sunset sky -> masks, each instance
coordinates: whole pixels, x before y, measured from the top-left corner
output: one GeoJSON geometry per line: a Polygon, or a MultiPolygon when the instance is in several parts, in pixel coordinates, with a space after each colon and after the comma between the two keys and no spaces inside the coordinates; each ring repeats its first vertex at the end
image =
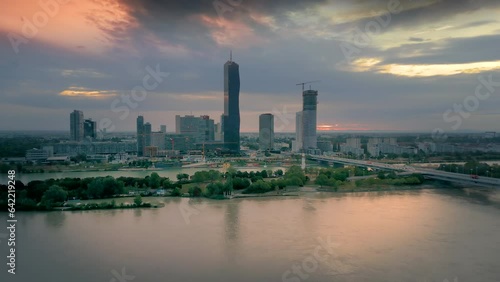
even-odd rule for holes
{"type": "Polygon", "coordinates": [[[262,113],[274,113],[277,131],[293,132],[295,127],[295,112],[301,109],[301,88],[295,84],[306,81],[321,80],[312,86],[319,91],[318,124],[320,130],[400,130],[431,131],[438,127],[452,132],[454,123],[444,119],[442,115],[456,106],[472,101],[478,86],[491,75],[497,86],[489,97],[479,101],[457,130],[500,131],[500,0],[317,0],[307,1],[281,0],[160,1],[146,0],[18,0],[2,3],[0,18],[0,130],[69,130],[69,113],[75,109],[82,110],[86,118],[97,120],[110,119],[116,131],[134,131],[136,117],[140,114],[157,129],[163,123],[173,132],[176,114],[209,115],[218,122],[223,111],[223,65],[233,50],[233,60],[240,64],[241,86],[240,103],[242,131],[258,131],[258,116],[262,113]],[[132,102],[128,112],[116,110],[126,105],[123,99],[137,86],[142,86],[149,70],[157,68],[170,75],[150,89],[144,100],[132,102]]]}

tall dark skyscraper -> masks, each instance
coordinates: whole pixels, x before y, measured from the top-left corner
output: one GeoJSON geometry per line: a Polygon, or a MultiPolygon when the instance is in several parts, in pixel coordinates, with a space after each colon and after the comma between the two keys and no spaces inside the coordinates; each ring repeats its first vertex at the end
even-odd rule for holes
{"type": "Polygon", "coordinates": [[[223,139],[225,148],[237,153],[240,151],[240,122],[239,99],[240,86],[239,65],[232,61],[232,55],[231,53],[230,60],[224,64],[224,113],[222,118],[223,130],[223,139]]]}
{"type": "Polygon", "coordinates": [[[137,156],[139,156],[140,157],[144,155],[144,144],[145,140],[144,135],[144,117],[142,116],[138,116],[137,119],[137,156]]]}
{"type": "Polygon", "coordinates": [[[84,116],[82,111],[74,110],[70,115],[70,130],[71,140],[79,142],[83,140],[84,134],[84,116]]]}

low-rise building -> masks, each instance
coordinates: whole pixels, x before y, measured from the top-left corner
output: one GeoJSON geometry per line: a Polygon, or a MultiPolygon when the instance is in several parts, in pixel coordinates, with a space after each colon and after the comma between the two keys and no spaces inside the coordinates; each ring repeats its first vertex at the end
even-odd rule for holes
{"type": "Polygon", "coordinates": [[[44,161],[49,157],[49,153],[47,151],[40,149],[34,148],[26,151],[26,160],[31,161],[44,161]]]}

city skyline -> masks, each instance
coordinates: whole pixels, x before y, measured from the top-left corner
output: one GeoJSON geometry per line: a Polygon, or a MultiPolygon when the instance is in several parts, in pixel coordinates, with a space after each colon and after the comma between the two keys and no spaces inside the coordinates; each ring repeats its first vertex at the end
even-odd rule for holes
{"type": "Polygon", "coordinates": [[[498,131],[499,107],[500,58],[496,48],[500,42],[497,16],[500,4],[494,1],[459,2],[453,1],[361,1],[357,4],[339,0],[303,2],[295,1],[265,3],[261,1],[244,1],[221,14],[211,2],[200,1],[196,8],[180,3],[156,3],[152,1],[61,2],[57,10],[42,27],[34,24],[34,15],[45,10],[35,1],[7,2],[0,23],[1,95],[0,130],[32,130],[44,127],[48,130],[66,130],[65,115],[75,108],[84,111],[97,122],[108,117],[118,131],[133,131],[135,117],[143,114],[154,124],[167,124],[173,128],[175,116],[190,114],[216,117],[221,115],[220,98],[223,93],[223,79],[218,72],[230,49],[235,50],[235,58],[242,66],[241,99],[241,132],[258,132],[258,115],[269,112],[276,116],[276,132],[294,132],[294,113],[300,110],[300,90],[294,84],[311,79],[322,80],[315,88],[322,93],[318,107],[318,128],[325,130],[371,130],[431,132],[438,127],[450,133],[465,130],[498,131]],[[136,108],[129,107],[129,115],[112,110],[113,102],[118,99],[117,107],[125,105],[121,97],[142,83],[143,77],[158,68],[162,72],[170,74],[156,88],[149,90],[146,99],[135,102],[136,108]],[[486,89],[494,89],[491,96],[459,115],[455,112],[455,104],[463,108],[481,84],[486,89]],[[31,37],[22,37],[30,22],[37,32],[31,37]],[[450,110],[449,121],[467,115],[459,122],[449,122],[442,116],[450,110]],[[379,33],[366,37],[366,28],[380,29],[379,33]],[[357,45],[351,37],[359,30],[357,41],[367,41],[357,45]],[[61,27],[70,27],[72,32],[62,31],[61,27]]]}

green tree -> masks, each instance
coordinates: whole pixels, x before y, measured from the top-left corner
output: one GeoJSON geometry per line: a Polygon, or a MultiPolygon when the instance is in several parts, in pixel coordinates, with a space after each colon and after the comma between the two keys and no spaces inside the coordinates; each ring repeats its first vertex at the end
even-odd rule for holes
{"type": "Polygon", "coordinates": [[[159,173],[153,172],[149,178],[149,187],[155,189],[159,188],[161,184],[161,177],[157,174],[159,173]]]}
{"type": "Polygon", "coordinates": [[[245,189],[249,187],[251,183],[250,182],[248,179],[244,178],[235,177],[233,180],[233,188],[236,190],[240,190],[245,189]]]}
{"type": "Polygon", "coordinates": [[[326,175],[322,174],[321,174],[316,178],[315,183],[316,184],[321,186],[319,187],[325,186],[329,184],[329,179],[326,175]]]}
{"type": "Polygon", "coordinates": [[[196,171],[192,177],[192,182],[197,183],[205,182],[205,181],[209,180],[210,176],[209,177],[209,172],[205,171],[196,171]]]}
{"type": "Polygon", "coordinates": [[[298,166],[291,166],[287,171],[285,174],[284,178],[287,180],[294,179],[293,183],[295,183],[297,184],[290,184],[293,185],[303,185],[306,181],[307,180],[305,175],[302,169],[298,166]],[[296,180],[297,178],[301,180],[299,181],[296,180]],[[299,184],[298,184],[299,182],[301,183],[299,184]]]}
{"type": "Polygon", "coordinates": [[[189,175],[184,173],[181,173],[177,174],[177,179],[180,181],[185,180],[189,180],[189,175]]]}
{"type": "Polygon", "coordinates": [[[166,189],[173,188],[173,184],[172,182],[169,178],[165,178],[167,179],[164,179],[162,183],[162,187],[166,189]]]}
{"type": "Polygon", "coordinates": [[[378,171],[377,177],[382,180],[383,180],[387,177],[386,176],[385,172],[381,171],[379,173],[378,171]]]}
{"type": "Polygon", "coordinates": [[[282,179],[278,179],[276,182],[276,186],[277,185],[279,189],[282,189],[286,187],[286,181],[282,179]]]}
{"type": "Polygon", "coordinates": [[[175,197],[179,197],[181,196],[181,192],[179,188],[177,187],[175,188],[174,188],[171,194],[171,196],[175,197]]]}
{"type": "Polygon", "coordinates": [[[244,191],[243,192],[244,194],[257,193],[265,193],[271,191],[272,189],[270,184],[262,180],[260,180],[255,183],[253,183],[244,191]]]}
{"type": "Polygon", "coordinates": [[[215,183],[211,183],[206,186],[206,195],[210,197],[212,196],[223,195],[224,187],[224,185],[220,182],[213,182],[215,183]]]}
{"type": "Polygon", "coordinates": [[[191,197],[200,197],[202,194],[202,190],[201,188],[197,186],[192,186],[194,187],[190,187],[188,192],[191,197]]]}
{"type": "Polygon", "coordinates": [[[94,178],[87,186],[87,196],[90,198],[106,198],[111,197],[115,195],[124,193],[124,185],[122,181],[119,181],[109,175],[108,177],[102,177],[94,178]]]}
{"type": "Polygon", "coordinates": [[[65,201],[67,197],[67,192],[61,187],[57,185],[52,185],[43,195],[41,202],[41,204],[47,208],[51,208],[52,207],[56,204],[65,201]]]}
{"type": "Polygon", "coordinates": [[[103,187],[102,182],[100,178],[95,178],[95,179],[91,181],[88,185],[87,190],[87,197],[92,199],[93,198],[101,198],[103,194],[103,187]]]}
{"type": "Polygon", "coordinates": [[[142,204],[142,197],[139,195],[137,195],[134,199],[134,204],[137,206],[141,206],[142,204]]]}
{"type": "Polygon", "coordinates": [[[233,189],[233,180],[230,176],[230,178],[228,178],[224,184],[223,191],[224,195],[228,195],[232,193],[233,189]]]}

